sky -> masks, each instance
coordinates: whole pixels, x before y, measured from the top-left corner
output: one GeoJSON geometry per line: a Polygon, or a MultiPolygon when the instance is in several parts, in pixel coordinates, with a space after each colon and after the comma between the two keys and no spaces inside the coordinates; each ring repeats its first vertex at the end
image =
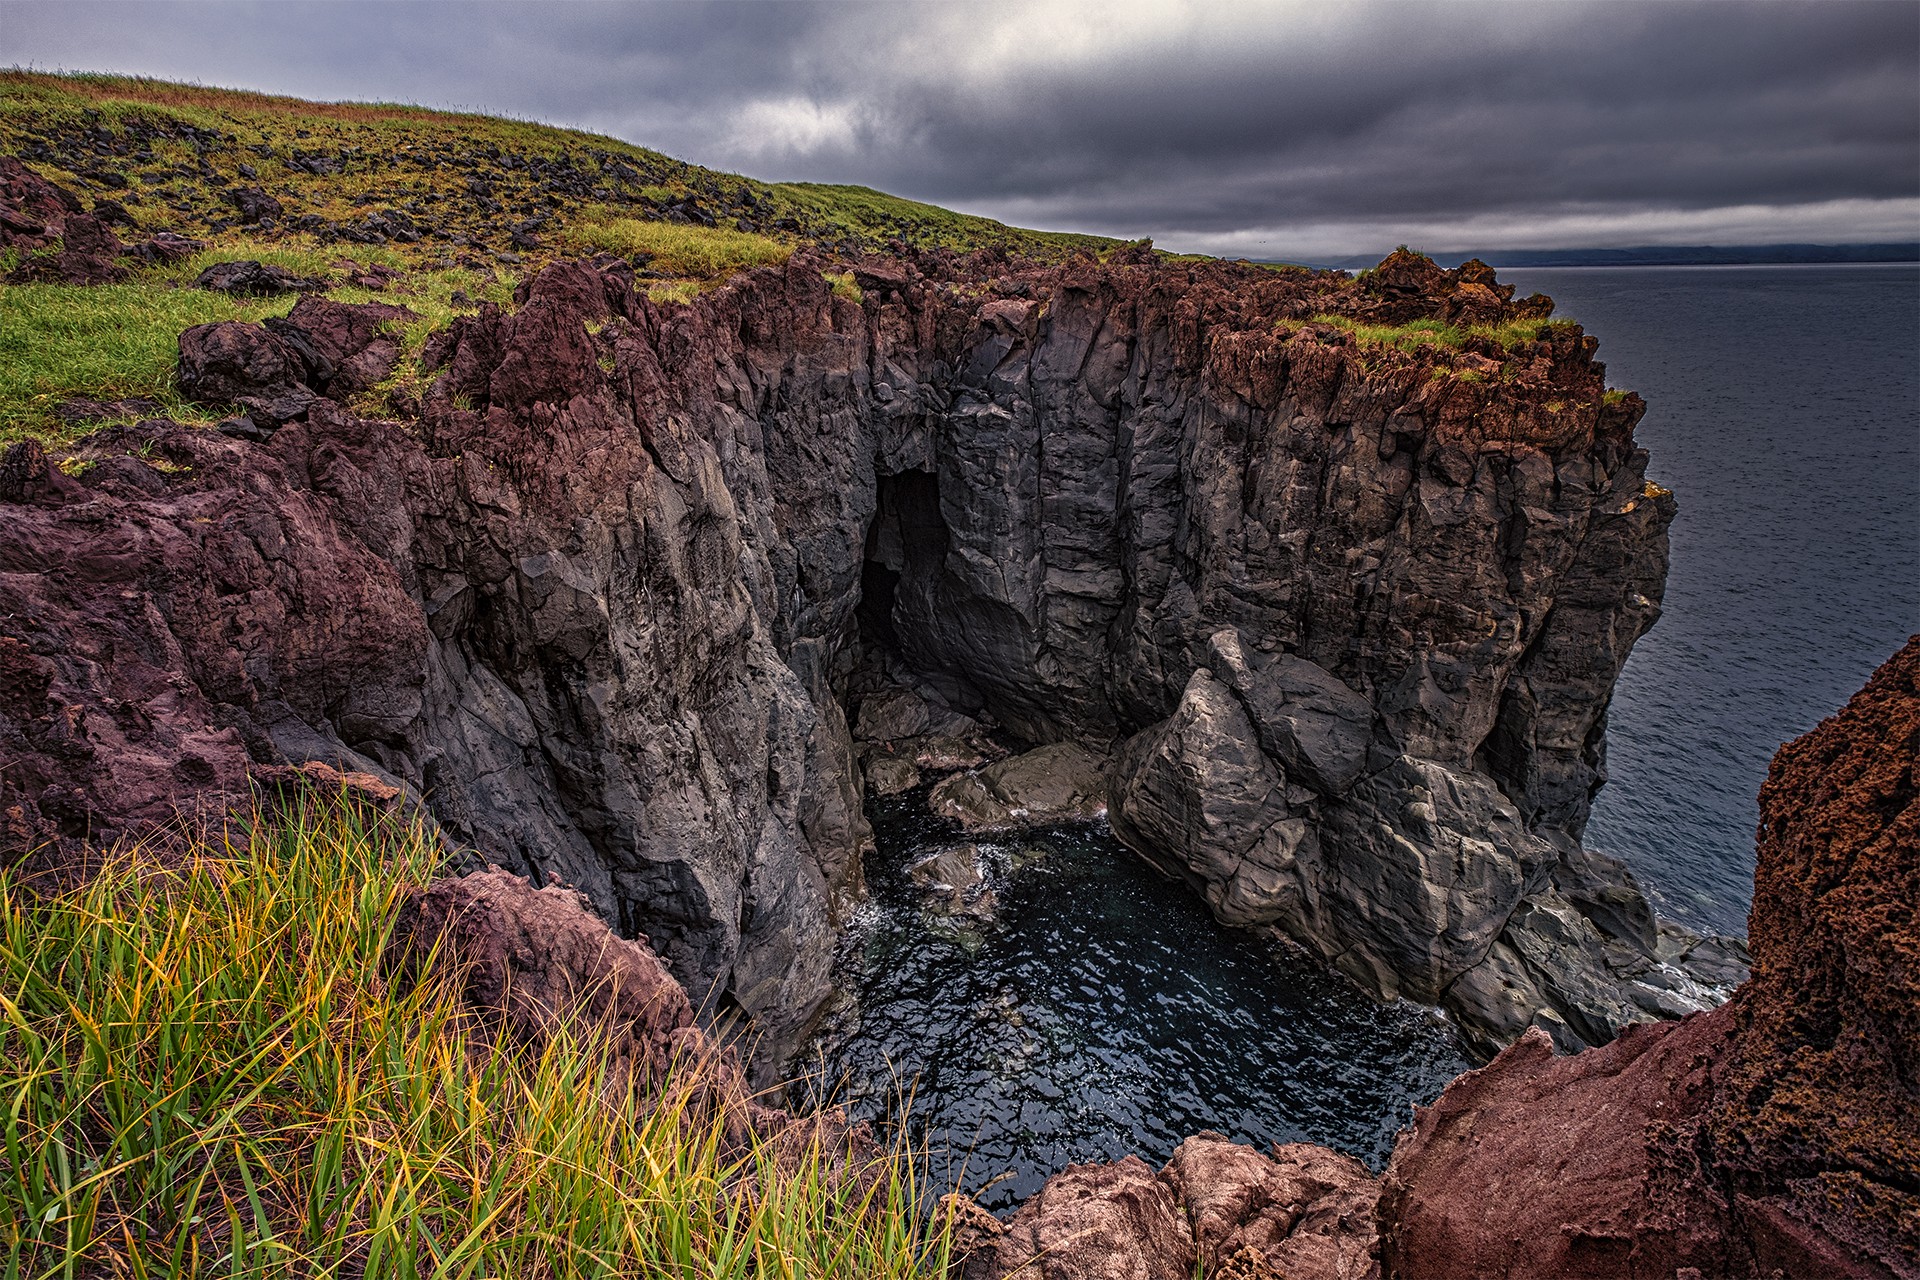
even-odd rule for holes
{"type": "Polygon", "coordinates": [[[606,133],[702,164],[767,179],[857,183],[1026,226],[1154,239],[1162,249],[1305,260],[1381,252],[1403,242],[1434,253],[1474,249],[1920,240],[1920,4],[1910,0],[1444,0],[1440,3],[998,0],[485,3],[0,0],[0,65],[117,71],[325,99],[398,101],[507,114],[606,133]]]}

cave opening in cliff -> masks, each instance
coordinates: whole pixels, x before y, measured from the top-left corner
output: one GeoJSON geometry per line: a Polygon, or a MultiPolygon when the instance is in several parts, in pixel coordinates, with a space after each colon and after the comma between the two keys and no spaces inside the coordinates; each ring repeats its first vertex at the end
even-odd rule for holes
{"type": "Polygon", "coordinates": [[[938,478],[930,470],[910,469],[878,477],[875,513],[867,532],[862,573],[862,590],[856,620],[867,663],[883,666],[897,661],[935,678],[943,673],[934,670],[924,624],[939,606],[941,575],[950,544],[949,530],[941,511],[938,478]]]}

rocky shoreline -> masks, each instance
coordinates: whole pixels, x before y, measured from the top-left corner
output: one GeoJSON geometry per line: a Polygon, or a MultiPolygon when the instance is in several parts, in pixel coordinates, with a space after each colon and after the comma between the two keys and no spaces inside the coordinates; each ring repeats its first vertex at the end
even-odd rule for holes
{"type": "MultiPolygon", "coordinates": [[[[837,924],[860,895],[861,787],[848,720],[877,667],[907,674],[953,714],[1025,744],[1110,757],[1105,785],[1121,840],[1196,886],[1223,921],[1274,927],[1373,992],[1446,1006],[1483,1056],[1537,1025],[1565,1049],[1608,1040],[1628,1023],[1707,1007],[1740,975],[1738,947],[1659,923],[1626,869],[1579,846],[1590,797],[1604,776],[1604,705],[1632,642],[1657,615],[1672,497],[1645,481],[1636,398],[1607,392],[1593,340],[1472,264],[1451,273],[1403,252],[1366,276],[1166,262],[1144,249],[1038,267],[986,253],[856,261],[863,301],[838,296],[808,255],[749,273],[686,306],[650,302],[621,261],[554,264],[521,286],[513,312],[485,305],[430,339],[422,361],[435,375],[414,421],[369,421],[342,404],[394,366],[393,307],[305,297],[285,320],[200,326],[181,335],[181,387],[242,412],[217,434],[152,419],[83,441],[76,481],[18,444],[0,465],[9,660],[26,695],[5,726],[22,764],[2,779],[15,853],[45,840],[106,839],[245,795],[248,769],[316,761],[378,776],[414,795],[454,839],[534,878],[577,885],[619,930],[650,936],[685,984],[749,1015],[777,1059],[823,1000],[837,924]],[[1368,345],[1365,324],[1405,336],[1368,345]]],[[[983,821],[1021,806],[998,764],[943,797],[983,821]]],[[[35,215],[78,204],[14,165],[8,190],[35,215]]],[[[1081,782],[1080,810],[1106,803],[1081,782]]]]}
{"type": "MultiPolygon", "coordinates": [[[[1450,272],[1403,252],[1362,276],[1166,260],[1143,247],[1040,265],[986,250],[829,260],[804,251],[683,304],[653,302],[618,258],[550,264],[521,284],[510,309],[481,303],[427,342],[425,397],[373,419],[347,406],[400,360],[391,307],[308,297],[287,318],[182,333],[180,387],[237,413],[214,431],[157,418],[98,431],[58,459],[25,441],[0,454],[0,863],[81,861],[91,848],[248,804],[255,787],[337,769],[534,884],[573,886],[616,934],[645,940],[705,1016],[750,1018],[765,1080],[826,999],[834,939],[861,894],[862,794],[944,771],[933,802],[978,829],[1105,812],[1128,847],[1193,887],[1224,922],[1273,928],[1370,991],[1444,1006],[1490,1065],[1459,1080],[1406,1138],[1382,1184],[1314,1148],[1260,1155],[1201,1134],[1158,1174],[1140,1162],[1071,1171],[1004,1224],[975,1220],[971,1267],[1098,1275],[1048,1242],[1088,1238],[1160,1275],[1229,1274],[1521,1274],[1548,1252],[1563,1275],[1898,1274],[1912,1267],[1912,927],[1915,647],[1903,652],[1843,715],[1783,753],[1766,792],[1753,980],[1706,1013],[1745,974],[1742,948],[1658,921],[1626,869],[1579,844],[1592,794],[1604,782],[1605,706],[1622,662],[1658,612],[1673,497],[1645,480],[1637,398],[1608,391],[1594,340],[1472,263],[1450,272]]],[[[126,246],[74,197],[9,161],[0,227],[39,280],[114,280],[126,246]]]]}

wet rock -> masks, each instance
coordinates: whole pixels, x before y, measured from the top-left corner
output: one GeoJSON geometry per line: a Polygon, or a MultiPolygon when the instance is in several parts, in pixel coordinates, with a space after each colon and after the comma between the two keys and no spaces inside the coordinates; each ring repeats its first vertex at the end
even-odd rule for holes
{"type": "Polygon", "coordinates": [[[280,267],[251,260],[216,263],[206,268],[195,280],[195,287],[245,296],[267,296],[290,292],[321,290],[327,287],[325,281],[301,276],[280,267]]]}
{"type": "Polygon", "coordinates": [[[868,758],[864,770],[867,786],[877,794],[884,796],[898,794],[919,785],[922,777],[913,761],[882,756],[868,758]]]}
{"type": "Polygon", "coordinates": [[[1008,758],[973,773],[957,775],[937,784],[928,799],[934,814],[954,820],[968,831],[1001,830],[1095,819],[1106,812],[1106,786],[1100,758],[1075,743],[1053,744],[1008,758]]]}
{"type": "Polygon", "coordinates": [[[988,885],[983,852],[978,846],[969,844],[945,849],[911,867],[908,874],[914,883],[924,889],[940,914],[990,918],[995,906],[995,895],[988,885]]]}

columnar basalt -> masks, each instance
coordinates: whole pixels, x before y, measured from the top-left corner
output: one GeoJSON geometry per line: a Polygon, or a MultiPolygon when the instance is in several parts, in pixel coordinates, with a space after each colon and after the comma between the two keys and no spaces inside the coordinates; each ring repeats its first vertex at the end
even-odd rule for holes
{"type": "MultiPolygon", "coordinates": [[[[1117,749],[1108,779],[1115,830],[1140,853],[1192,881],[1225,920],[1276,927],[1379,993],[1445,1003],[1487,1052],[1536,1024],[1568,1047],[1711,999],[1674,965],[1697,940],[1660,927],[1623,869],[1581,851],[1578,837],[1603,767],[1605,701],[1630,645],[1657,616],[1672,499],[1645,481],[1635,398],[1607,395],[1593,340],[1469,266],[1453,273],[1401,254],[1368,279],[1222,263],[1170,263],[1141,251],[1046,268],[983,256],[871,259],[856,268],[863,302],[837,296],[804,253],[684,305],[655,306],[620,262],[553,265],[524,286],[511,311],[484,306],[429,342],[435,380],[415,423],[353,417],[301,358],[275,362],[279,408],[225,436],[157,420],[93,437],[77,482],[18,445],[0,470],[0,656],[18,675],[0,708],[10,846],[103,839],[244,794],[248,767],[324,759],[402,784],[458,840],[532,876],[577,885],[623,933],[645,932],[697,999],[750,1013],[773,1057],[823,999],[838,920],[860,891],[861,790],[842,702],[880,614],[894,656],[956,711],[991,719],[1025,741],[1117,749]],[[1427,348],[1362,341],[1352,325],[1427,318],[1462,326],[1427,348]]],[[[298,345],[298,317],[198,334],[182,354],[298,345]]],[[[361,359],[345,323],[329,328],[329,365],[361,359]]]]}

